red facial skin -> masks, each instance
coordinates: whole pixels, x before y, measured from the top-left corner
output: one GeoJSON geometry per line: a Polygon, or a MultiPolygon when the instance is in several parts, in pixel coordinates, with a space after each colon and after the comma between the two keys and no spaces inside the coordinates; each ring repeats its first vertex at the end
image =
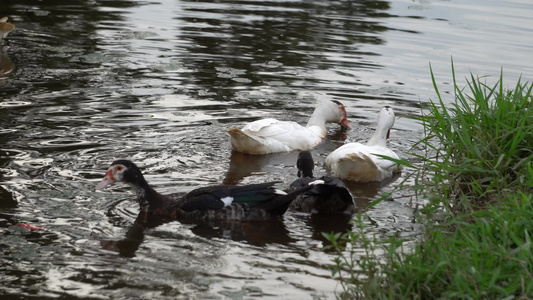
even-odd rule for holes
{"type": "Polygon", "coordinates": [[[44,228],[36,226],[31,225],[29,224],[22,223],[13,225],[14,226],[21,227],[27,229],[31,231],[40,230],[44,230],[44,228]]]}
{"type": "Polygon", "coordinates": [[[344,115],[344,118],[341,120],[340,125],[348,129],[351,129],[351,126],[349,126],[347,117],[347,113],[344,106],[339,106],[339,109],[343,111],[344,115]]]}
{"type": "Polygon", "coordinates": [[[117,165],[110,169],[106,172],[102,181],[96,186],[96,190],[98,190],[102,189],[107,186],[117,182],[117,180],[114,175],[123,170],[124,166],[120,165],[117,165]]]}

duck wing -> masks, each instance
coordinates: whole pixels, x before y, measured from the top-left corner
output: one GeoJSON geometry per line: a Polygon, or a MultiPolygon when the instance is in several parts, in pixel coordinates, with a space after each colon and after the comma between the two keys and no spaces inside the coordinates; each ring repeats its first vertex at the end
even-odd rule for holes
{"type": "Polygon", "coordinates": [[[308,150],[319,144],[323,137],[311,129],[303,126],[295,122],[284,121],[280,121],[273,119],[263,119],[248,124],[241,130],[234,128],[229,129],[228,132],[230,134],[232,146],[234,150],[241,152],[253,154],[264,154],[280,152],[288,152],[294,150],[308,150]]]}
{"type": "Polygon", "coordinates": [[[267,182],[269,183],[254,184],[242,186],[234,186],[222,185],[205,187],[194,190],[182,197],[180,208],[181,209],[188,212],[198,210],[214,210],[221,209],[234,203],[241,204],[245,204],[249,207],[253,207],[258,206],[261,202],[270,200],[275,196],[281,193],[286,194],[283,192],[278,190],[273,187],[277,182],[267,182]]]}
{"type": "Polygon", "coordinates": [[[398,160],[400,159],[398,155],[392,150],[386,147],[379,146],[375,146],[369,151],[375,164],[384,172],[388,172],[392,173],[400,169],[400,165],[395,162],[380,156],[386,156],[398,160]]]}
{"type": "MultiPolygon", "coordinates": [[[[274,185],[279,182],[269,182],[267,183],[255,184],[243,186],[214,186],[197,189],[192,191],[183,197],[179,208],[185,212],[204,211],[213,210],[223,212],[232,216],[231,218],[239,218],[244,220],[251,219],[266,219],[265,212],[270,215],[279,216],[284,214],[293,200],[299,195],[313,188],[316,185],[307,185],[288,192],[289,193],[274,188],[274,185]],[[243,215],[238,217],[235,215],[243,215]]],[[[230,219],[230,217],[224,216],[223,218],[230,219]]]]}

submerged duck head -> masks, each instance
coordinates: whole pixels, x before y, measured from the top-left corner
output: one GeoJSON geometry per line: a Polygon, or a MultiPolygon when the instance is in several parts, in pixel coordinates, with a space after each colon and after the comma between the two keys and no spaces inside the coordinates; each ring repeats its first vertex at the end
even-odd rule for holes
{"type": "Polygon", "coordinates": [[[344,128],[351,128],[348,123],[347,115],[345,107],[342,103],[336,100],[329,101],[320,101],[318,105],[311,116],[307,125],[308,127],[314,125],[323,126],[327,123],[335,123],[339,124],[344,128]]]}
{"type": "Polygon", "coordinates": [[[336,100],[334,100],[330,101],[337,105],[337,113],[338,115],[335,122],[339,124],[344,128],[348,129],[351,128],[349,125],[347,117],[347,113],[345,107],[341,102],[336,100]]]}

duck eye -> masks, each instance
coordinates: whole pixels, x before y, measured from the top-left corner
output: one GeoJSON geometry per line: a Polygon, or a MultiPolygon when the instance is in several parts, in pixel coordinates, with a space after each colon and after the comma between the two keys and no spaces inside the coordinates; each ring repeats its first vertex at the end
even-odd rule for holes
{"type": "Polygon", "coordinates": [[[116,169],[117,171],[121,171],[125,168],[122,166],[117,166],[116,169]]]}

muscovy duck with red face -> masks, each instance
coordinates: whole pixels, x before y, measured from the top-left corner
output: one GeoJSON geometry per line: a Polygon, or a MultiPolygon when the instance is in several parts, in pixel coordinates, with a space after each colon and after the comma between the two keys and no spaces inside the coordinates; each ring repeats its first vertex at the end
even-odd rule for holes
{"type": "Polygon", "coordinates": [[[179,220],[194,220],[205,221],[228,220],[253,221],[263,221],[282,216],[296,196],[308,190],[312,189],[314,184],[321,184],[317,181],[287,193],[273,187],[278,182],[272,182],[239,186],[228,186],[222,185],[205,187],[196,189],[179,198],[174,198],[160,194],[149,185],[138,167],[132,162],[128,160],[117,160],[111,164],[102,181],[96,187],[97,191],[116,182],[128,183],[135,191],[142,211],[179,220]]]}
{"type": "MultiPolygon", "coordinates": [[[[339,178],[328,176],[324,176],[319,178],[325,184],[316,185],[311,189],[297,196],[295,200],[290,205],[289,209],[295,211],[311,213],[327,214],[334,213],[345,213],[349,214],[353,213],[356,207],[353,197],[344,183],[339,178]]],[[[299,178],[291,184],[290,189],[298,189],[306,186],[311,182],[315,181],[313,175],[314,163],[312,155],[309,151],[303,151],[299,153],[297,164],[299,178]]]]}

